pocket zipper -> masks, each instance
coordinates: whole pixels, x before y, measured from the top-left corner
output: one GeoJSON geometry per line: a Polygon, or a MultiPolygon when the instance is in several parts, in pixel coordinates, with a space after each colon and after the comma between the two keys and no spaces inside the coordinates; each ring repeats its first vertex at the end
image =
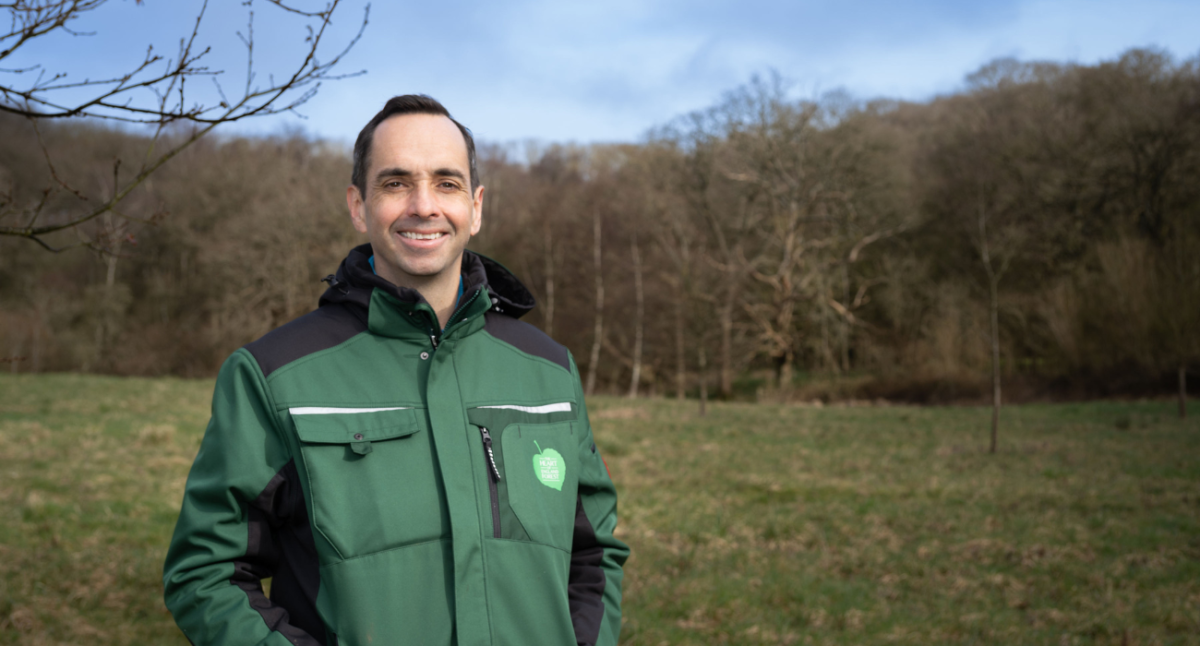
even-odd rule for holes
{"type": "Polygon", "coordinates": [[[497,483],[501,478],[494,458],[491,435],[486,427],[480,427],[481,435],[487,461],[489,490],[490,494],[494,538],[501,538],[501,529],[497,483]]]}

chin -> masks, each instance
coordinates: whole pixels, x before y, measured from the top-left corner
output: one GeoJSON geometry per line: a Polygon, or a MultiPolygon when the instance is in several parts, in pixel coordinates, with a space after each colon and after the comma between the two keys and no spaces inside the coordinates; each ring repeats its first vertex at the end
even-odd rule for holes
{"type": "Polygon", "coordinates": [[[401,270],[408,275],[417,278],[432,278],[442,273],[447,270],[448,265],[431,266],[422,264],[423,265],[409,266],[401,265],[401,270]]]}

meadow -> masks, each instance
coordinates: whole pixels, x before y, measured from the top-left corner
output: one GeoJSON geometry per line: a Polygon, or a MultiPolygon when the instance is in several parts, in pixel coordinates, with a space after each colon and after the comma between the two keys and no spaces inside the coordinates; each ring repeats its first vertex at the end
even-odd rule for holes
{"type": "MultiPolygon", "coordinates": [[[[999,454],[986,454],[988,410],[974,407],[802,406],[713,403],[701,418],[694,402],[598,397],[588,401],[597,440],[621,492],[619,536],[634,549],[626,570],[623,644],[1200,644],[1200,422],[1175,418],[1173,402],[1108,402],[1014,406],[1005,409],[999,454]]],[[[0,375],[0,644],[185,645],[161,601],[161,566],[186,477],[207,420],[212,381],[57,375],[0,375]]]]}

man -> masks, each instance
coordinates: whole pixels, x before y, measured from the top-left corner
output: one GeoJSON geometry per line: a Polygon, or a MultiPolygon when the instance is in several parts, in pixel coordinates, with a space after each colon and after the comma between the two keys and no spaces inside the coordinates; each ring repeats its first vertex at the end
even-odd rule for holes
{"type": "Polygon", "coordinates": [[[471,134],[430,97],[410,95],[392,98],[359,134],[347,200],[352,224],[371,241],[350,251],[315,310],[233,353],[219,373],[209,425],[189,478],[164,573],[166,603],[192,644],[467,645],[615,644],[619,633],[622,568],[629,549],[615,538],[616,493],[592,438],[576,365],[567,350],[518,318],[533,308],[533,298],[518,280],[496,262],[464,249],[482,223],[482,197],[471,134]],[[269,598],[260,584],[271,578],[269,598]]]}

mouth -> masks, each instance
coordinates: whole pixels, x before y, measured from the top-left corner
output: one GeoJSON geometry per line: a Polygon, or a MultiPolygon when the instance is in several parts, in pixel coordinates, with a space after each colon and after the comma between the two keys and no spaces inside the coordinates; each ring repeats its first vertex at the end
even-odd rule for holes
{"type": "Polygon", "coordinates": [[[402,231],[398,234],[404,238],[412,240],[436,240],[447,235],[445,232],[430,232],[426,233],[410,231],[402,231]]]}

